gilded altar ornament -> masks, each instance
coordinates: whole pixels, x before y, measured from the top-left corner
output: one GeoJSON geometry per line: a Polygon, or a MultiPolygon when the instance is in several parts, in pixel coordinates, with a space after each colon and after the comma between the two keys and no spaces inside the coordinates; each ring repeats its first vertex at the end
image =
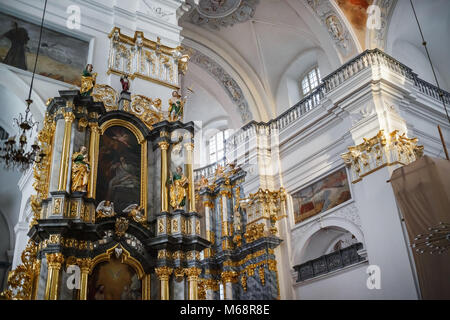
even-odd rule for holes
{"type": "Polygon", "coordinates": [[[117,218],[115,224],[115,234],[119,237],[123,237],[128,229],[129,223],[127,219],[123,217],[119,217],[121,218],[117,218]]]}
{"type": "Polygon", "coordinates": [[[17,300],[29,300],[33,299],[34,291],[36,290],[35,285],[35,280],[40,270],[40,262],[37,258],[37,252],[38,246],[31,240],[29,240],[27,245],[21,256],[22,263],[9,273],[8,278],[8,289],[0,294],[0,299],[17,300]]]}
{"type": "Polygon", "coordinates": [[[172,93],[172,97],[169,101],[169,107],[168,111],[169,115],[169,121],[182,121],[183,119],[184,105],[186,101],[185,97],[182,100],[181,96],[178,91],[173,91],[172,93]]]}
{"type": "Polygon", "coordinates": [[[143,208],[137,204],[132,204],[123,210],[123,212],[128,214],[128,216],[132,218],[135,222],[141,223],[145,223],[146,221],[144,213],[144,208],[143,208]]]}
{"type": "Polygon", "coordinates": [[[114,88],[108,85],[104,84],[95,84],[94,88],[93,89],[92,96],[95,102],[103,102],[104,105],[107,112],[115,110],[119,109],[118,108],[118,95],[114,88]]]}
{"type": "Polygon", "coordinates": [[[198,290],[197,288],[198,294],[198,300],[206,300],[206,280],[204,279],[202,279],[198,281],[198,290]]]}
{"type": "Polygon", "coordinates": [[[44,125],[38,134],[38,138],[40,149],[46,156],[39,162],[35,163],[33,170],[34,181],[33,186],[37,193],[37,194],[31,197],[31,205],[33,212],[33,218],[30,224],[33,225],[37,223],[36,221],[41,218],[42,210],[41,202],[48,197],[48,193],[50,176],[50,168],[52,157],[53,143],[54,133],[56,128],[56,124],[53,118],[47,113],[44,120],[44,125]]]}
{"type": "Polygon", "coordinates": [[[259,275],[261,282],[262,285],[265,286],[265,272],[264,265],[261,265],[259,268],[259,275]]]}
{"type": "Polygon", "coordinates": [[[170,205],[175,209],[181,209],[185,206],[186,198],[186,189],[188,185],[188,179],[184,175],[181,166],[177,166],[176,171],[172,174],[171,172],[168,183],[170,186],[170,205]]]}
{"type": "Polygon", "coordinates": [[[89,96],[92,94],[94,86],[96,81],[97,73],[93,73],[93,65],[88,63],[86,67],[83,71],[81,78],[81,87],[80,92],[82,96],[89,96]]]}
{"type": "Polygon", "coordinates": [[[242,274],[241,279],[241,284],[244,291],[247,291],[247,278],[245,274],[246,273],[242,274]]]}
{"type": "Polygon", "coordinates": [[[87,149],[85,146],[82,146],[79,152],[74,153],[72,157],[72,171],[71,175],[72,181],[71,192],[87,192],[87,187],[89,179],[89,174],[90,168],[88,160],[87,149]]]}
{"type": "Polygon", "coordinates": [[[350,170],[352,177],[352,183],[356,183],[362,180],[362,178],[386,166],[399,165],[406,165],[422,157],[424,146],[417,146],[418,138],[407,138],[405,133],[400,135],[397,129],[388,135],[384,134],[384,130],[380,130],[377,135],[368,139],[363,137],[363,142],[358,145],[348,147],[348,152],[340,155],[344,162],[350,170]]]}
{"type": "Polygon", "coordinates": [[[114,210],[114,203],[108,200],[102,200],[99,204],[96,209],[96,217],[97,219],[104,218],[112,217],[116,214],[114,210]]]}
{"type": "Polygon", "coordinates": [[[185,75],[187,71],[188,67],[188,63],[190,58],[188,54],[183,54],[178,60],[178,69],[181,74],[185,75]]]}
{"type": "Polygon", "coordinates": [[[264,231],[265,226],[262,222],[261,224],[253,224],[249,226],[247,226],[247,229],[244,235],[245,239],[247,243],[253,242],[265,236],[265,232],[264,231]]]}

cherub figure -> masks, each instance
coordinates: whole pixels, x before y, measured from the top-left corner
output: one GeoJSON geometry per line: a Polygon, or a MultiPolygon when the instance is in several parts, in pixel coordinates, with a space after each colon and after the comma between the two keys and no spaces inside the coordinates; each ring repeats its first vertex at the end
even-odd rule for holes
{"type": "Polygon", "coordinates": [[[111,217],[115,215],[114,206],[113,202],[112,202],[108,200],[104,200],[100,202],[96,209],[96,214],[97,212],[96,218],[104,218],[111,217]]]}
{"type": "Polygon", "coordinates": [[[145,216],[143,212],[144,210],[144,208],[136,204],[132,204],[123,210],[124,213],[128,213],[128,216],[132,218],[135,221],[139,223],[144,223],[145,221],[145,216]]]}

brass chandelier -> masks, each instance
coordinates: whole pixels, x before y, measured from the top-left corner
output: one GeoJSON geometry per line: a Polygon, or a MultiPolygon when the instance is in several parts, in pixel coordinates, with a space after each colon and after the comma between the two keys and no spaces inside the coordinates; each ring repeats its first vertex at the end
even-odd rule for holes
{"type": "Polygon", "coordinates": [[[43,26],[47,3],[47,0],[45,0],[42,19],[41,22],[39,39],[34,66],[29,92],[28,98],[26,101],[27,105],[24,116],[21,112],[18,118],[14,118],[14,122],[19,128],[20,137],[17,144],[15,135],[4,141],[0,147],[0,159],[6,169],[17,169],[20,171],[27,171],[32,164],[41,162],[45,154],[41,152],[40,148],[37,142],[35,142],[29,147],[27,146],[28,142],[27,136],[32,137],[33,129],[38,130],[38,122],[34,121],[30,112],[30,106],[33,102],[31,96],[36,69],[42,37],[43,26]]]}

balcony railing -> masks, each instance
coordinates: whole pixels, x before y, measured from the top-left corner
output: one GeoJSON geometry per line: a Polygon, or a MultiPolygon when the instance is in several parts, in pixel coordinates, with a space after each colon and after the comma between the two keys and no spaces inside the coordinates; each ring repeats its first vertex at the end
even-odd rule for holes
{"type": "MultiPolygon", "coordinates": [[[[246,140],[256,135],[256,132],[263,130],[269,134],[274,130],[283,130],[293,123],[297,121],[306,114],[321,104],[325,95],[338,87],[357,74],[369,68],[382,66],[410,80],[417,89],[424,94],[437,100],[450,104],[450,93],[443,90],[440,91],[437,87],[419,78],[413,70],[377,48],[372,50],[367,50],[349,61],[333,72],[322,79],[321,84],[310,94],[276,118],[267,122],[261,122],[251,121],[226,140],[227,150],[232,150],[246,140]]],[[[209,166],[217,166],[217,164],[213,164],[209,166]]]]}
{"type": "Polygon", "coordinates": [[[357,263],[366,259],[358,255],[358,250],[362,249],[363,247],[362,243],[357,243],[348,247],[326,255],[320,257],[309,261],[300,265],[294,266],[294,270],[298,273],[297,282],[299,282],[332,272],[357,263]]]}
{"type": "Polygon", "coordinates": [[[199,181],[203,175],[206,179],[214,175],[218,165],[225,166],[226,162],[226,158],[223,158],[223,159],[216,162],[200,168],[194,170],[194,181],[199,181]]]}

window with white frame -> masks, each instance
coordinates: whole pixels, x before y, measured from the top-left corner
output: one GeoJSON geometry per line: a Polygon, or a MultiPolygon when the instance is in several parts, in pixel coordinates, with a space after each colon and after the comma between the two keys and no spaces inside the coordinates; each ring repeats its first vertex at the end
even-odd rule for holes
{"type": "Polygon", "coordinates": [[[300,83],[302,95],[304,97],[311,93],[320,83],[321,79],[320,78],[320,73],[318,67],[316,66],[311,70],[302,78],[300,83]]]}
{"type": "Polygon", "coordinates": [[[209,163],[214,163],[223,159],[225,154],[225,141],[229,138],[231,131],[232,130],[228,129],[219,132],[213,136],[209,139],[209,163]]]}

